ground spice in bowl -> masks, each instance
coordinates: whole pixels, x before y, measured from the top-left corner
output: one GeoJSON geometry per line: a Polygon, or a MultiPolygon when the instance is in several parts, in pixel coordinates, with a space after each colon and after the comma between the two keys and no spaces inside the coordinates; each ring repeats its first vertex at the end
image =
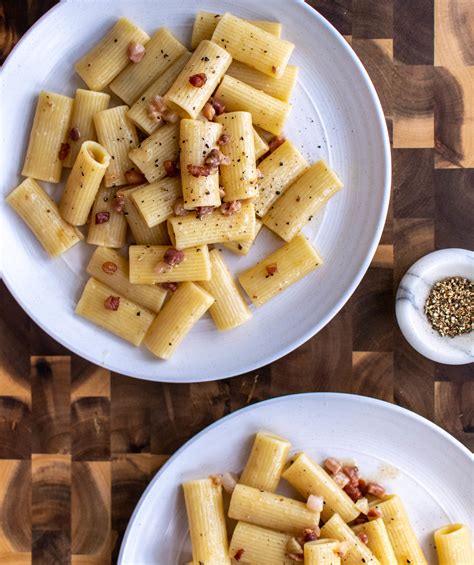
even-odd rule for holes
{"type": "Polygon", "coordinates": [[[433,286],[426,301],[424,311],[432,327],[442,336],[446,336],[453,337],[473,331],[474,317],[474,282],[462,277],[457,276],[447,278],[437,282],[433,286]]]}

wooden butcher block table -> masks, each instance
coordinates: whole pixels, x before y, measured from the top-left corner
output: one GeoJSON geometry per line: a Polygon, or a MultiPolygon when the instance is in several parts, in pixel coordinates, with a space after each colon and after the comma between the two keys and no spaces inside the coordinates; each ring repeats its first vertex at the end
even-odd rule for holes
{"type": "MultiPolygon", "coordinates": [[[[473,0],[316,0],[309,2],[344,35],[366,67],[381,98],[392,142],[393,170],[392,200],[385,229],[371,267],[350,301],[318,335],[287,356],[256,371],[230,379],[198,384],[161,384],[129,378],[92,365],[53,341],[24,313],[3,285],[1,289],[0,446],[0,563],[54,564],[114,562],[129,518],[141,494],[161,465],[187,440],[210,423],[250,403],[285,394],[312,391],[346,392],[374,397],[401,405],[439,424],[466,445],[474,446],[474,381],[469,366],[445,366],[428,361],[413,350],[399,333],[394,314],[394,295],[401,277],[413,262],[432,250],[450,247],[472,247],[474,239],[472,216],[474,192],[474,51],[467,21],[474,22],[473,0]]],[[[2,0],[0,7],[0,61],[31,24],[56,2],[52,0],[2,0]]]]}

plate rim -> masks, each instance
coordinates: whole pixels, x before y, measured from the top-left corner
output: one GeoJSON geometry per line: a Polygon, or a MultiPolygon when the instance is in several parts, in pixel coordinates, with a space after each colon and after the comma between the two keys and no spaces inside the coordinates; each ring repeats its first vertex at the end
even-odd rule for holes
{"type": "MultiPolygon", "coordinates": [[[[381,206],[373,236],[362,261],[351,283],[326,315],[311,326],[309,330],[271,355],[261,359],[257,363],[249,361],[240,366],[237,373],[235,368],[217,368],[211,373],[188,377],[163,376],[159,374],[137,374],[114,363],[113,359],[102,360],[93,358],[87,351],[83,351],[73,343],[69,343],[57,332],[47,329],[47,322],[40,319],[26,308],[25,303],[15,291],[13,283],[9,281],[8,273],[3,264],[5,257],[0,262],[0,277],[16,301],[28,316],[47,334],[68,350],[94,364],[126,376],[155,382],[188,383],[208,382],[232,377],[247,373],[274,362],[289,354],[320,332],[337,314],[351,298],[368,270],[377,248],[386,222],[389,206],[391,191],[392,165],[391,152],[388,130],[380,99],[367,71],[354,51],[341,33],[314,8],[302,0],[290,0],[296,5],[303,8],[309,16],[317,19],[335,39],[341,48],[346,51],[369,93],[368,100],[372,106],[377,118],[377,124],[382,143],[382,172],[383,180],[381,206]]],[[[45,13],[22,37],[9,54],[0,72],[0,92],[3,92],[5,71],[19,55],[24,40],[39,29],[42,24],[52,13],[69,4],[85,3],[89,0],[59,0],[61,1],[45,13]]],[[[0,207],[4,208],[4,201],[0,207]]]]}
{"type": "Polygon", "coordinates": [[[153,477],[140,497],[129,519],[122,541],[117,561],[117,565],[125,565],[124,556],[127,544],[139,512],[150,492],[171,464],[175,462],[187,448],[203,436],[223,423],[241,415],[259,409],[261,405],[267,405],[283,401],[306,398],[319,398],[323,401],[349,400],[357,404],[382,407],[391,412],[405,416],[420,424],[426,426],[443,437],[466,456],[473,459],[473,455],[468,448],[451,434],[437,424],[415,412],[391,402],[367,396],[348,393],[332,392],[307,392],[283,395],[260,401],[243,407],[211,423],[184,443],[178,450],[174,452],[153,477]]]}

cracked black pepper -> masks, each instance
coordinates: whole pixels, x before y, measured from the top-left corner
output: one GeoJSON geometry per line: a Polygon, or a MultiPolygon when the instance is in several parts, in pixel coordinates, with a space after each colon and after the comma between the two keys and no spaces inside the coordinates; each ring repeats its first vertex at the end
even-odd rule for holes
{"type": "Polygon", "coordinates": [[[432,327],[442,336],[454,337],[463,334],[471,332],[473,328],[474,320],[474,282],[462,277],[457,276],[444,279],[434,284],[425,303],[425,313],[432,327]]]}

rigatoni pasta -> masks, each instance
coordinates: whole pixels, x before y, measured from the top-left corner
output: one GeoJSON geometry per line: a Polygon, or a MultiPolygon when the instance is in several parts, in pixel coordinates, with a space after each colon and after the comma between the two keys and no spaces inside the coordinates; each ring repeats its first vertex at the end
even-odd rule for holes
{"type": "Polygon", "coordinates": [[[97,193],[91,214],[87,239],[87,243],[105,247],[120,248],[126,244],[127,222],[124,214],[116,210],[116,188],[111,188],[101,187],[97,193]]]}
{"type": "Polygon", "coordinates": [[[159,312],[167,295],[167,291],[158,285],[153,285],[131,284],[129,277],[129,262],[127,257],[121,256],[117,250],[104,247],[97,247],[87,266],[87,273],[95,279],[105,284],[118,293],[133,302],[142,306],[155,313],[159,312]]]}
{"type": "Polygon", "coordinates": [[[130,229],[134,243],[141,245],[161,245],[169,242],[167,227],[165,223],[159,224],[151,228],[148,226],[141,213],[138,211],[132,198],[133,193],[149,185],[141,185],[130,188],[117,190],[117,197],[123,199],[124,205],[123,212],[130,229]]]}
{"type": "Polygon", "coordinates": [[[338,540],[347,544],[346,551],[343,558],[343,563],[349,565],[359,565],[363,563],[367,565],[378,565],[380,563],[370,550],[336,512],[324,525],[321,529],[321,535],[325,538],[338,540]]]}
{"type": "MultiPolygon", "coordinates": [[[[221,17],[219,14],[218,14],[201,11],[196,14],[194,23],[191,44],[193,50],[204,40],[210,40],[221,17]]],[[[281,34],[282,25],[278,22],[259,20],[247,20],[249,23],[274,35],[279,38],[281,34]]]]}
{"type": "Polygon", "coordinates": [[[305,225],[331,197],[341,189],[342,183],[335,173],[329,168],[325,161],[320,160],[305,171],[270,207],[262,220],[265,225],[286,241],[290,241],[294,236],[300,232],[305,225]]]}
{"type": "Polygon", "coordinates": [[[79,315],[108,331],[128,341],[136,346],[140,345],[154,318],[153,313],[129,300],[98,280],[90,278],[86,284],[75,311],[79,315]]]}
{"type": "Polygon", "coordinates": [[[304,529],[317,527],[319,523],[319,512],[311,511],[305,503],[272,493],[267,492],[238,483],[233,490],[228,513],[230,518],[272,529],[297,534],[301,533],[304,529]]]}
{"type": "Polygon", "coordinates": [[[196,167],[203,167],[208,156],[212,149],[217,146],[217,142],[222,132],[222,125],[212,122],[205,122],[198,120],[182,119],[180,127],[180,138],[179,142],[181,177],[184,202],[184,208],[192,210],[200,207],[217,206],[221,204],[219,185],[219,177],[217,170],[207,175],[198,175],[192,170],[196,167]]]}
{"type": "Polygon", "coordinates": [[[254,207],[252,203],[244,203],[239,212],[230,216],[223,215],[219,210],[217,210],[199,219],[196,214],[190,214],[186,216],[176,216],[168,219],[168,231],[173,245],[178,249],[204,244],[216,243],[232,241],[244,241],[253,240],[255,236],[255,227],[256,223],[254,207]]]}
{"type": "Polygon", "coordinates": [[[285,102],[289,102],[297,81],[298,73],[298,67],[294,65],[288,65],[280,78],[275,78],[261,72],[241,62],[234,60],[227,71],[227,74],[249,85],[258,90],[262,90],[269,95],[285,102]]]}
{"type": "Polygon", "coordinates": [[[200,284],[215,300],[209,311],[218,330],[224,331],[232,329],[248,321],[252,315],[233,278],[224,262],[221,252],[217,249],[213,249],[209,254],[211,271],[209,280],[203,280],[200,284]]]}
{"type": "Polygon", "coordinates": [[[227,202],[255,197],[258,193],[256,159],[255,154],[254,133],[251,114],[247,112],[229,112],[217,117],[216,122],[222,125],[222,135],[227,142],[220,145],[220,150],[230,160],[229,164],[220,167],[220,181],[225,193],[224,200],[227,202]]]}
{"type": "Polygon", "coordinates": [[[126,172],[133,169],[133,164],[128,155],[130,151],[138,145],[138,138],[135,126],[127,117],[128,106],[119,106],[95,114],[94,119],[96,129],[99,142],[103,145],[111,156],[111,160],[105,175],[105,187],[127,185],[127,179],[126,172]]]}
{"type": "Polygon", "coordinates": [[[240,111],[246,111],[252,114],[253,124],[276,135],[281,133],[291,109],[290,105],[259,90],[229,75],[225,75],[215,94],[215,98],[223,103],[227,112],[240,111]]]}
{"type": "Polygon", "coordinates": [[[268,152],[269,148],[269,146],[267,142],[262,138],[254,128],[254,141],[255,153],[255,157],[257,160],[259,159],[268,152]]]}
{"type": "Polygon", "coordinates": [[[290,42],[277,37],[227,12],[220,18],[212,37],[212,41],[226,49],[235,60],[242,62],[270,76],[281,79],[295,46],[290,42]]]}
{"type": "Polygon", "coordinates": [[[135,123],[140,130],[150,135],[165,124],[160,116],[151,115],[149,107],[153,100],[157,96],[163,96],[167,92],[191,57],[191,53],[187,51],[161,75],[141,94],[137,100],[131,107],[127,115],[131,121],[135,123]]]}
{"type": "Polygon", "coordinates": [[[158,315],[147,333],[144,344],[153,354],[162,359],[169,359],[173,353],[195,324],[215,301],[209,294],[197,285],[191,282],[183,282],[176,290],[158,315]]]}
{"type": "Polygon", "coordinates": [[[281,474],[286,463],[291,444],[288,440],[267,432],[260,431],[256,434],[250,455],[247,461],[239,480],[239,483],[269,492],[275,492],[281,477],[281,474]]]}
{"type": "Polygon", "coordinates": [[[166,254],[170,248],[169,246],[153,246],[133,245],[129,247],[130,270],[130,280],[132,284],[153,284],[169,282],[198,281],[205,281],[211,279],[211,266],[208,249],[206,245],[183,250],[183,260],[178,264],[170,265],[165,262],[166,254]]]}
{"type": "Polygon", "coordinates": [[[163,27],[158,30],[146,44],[144,57],[139,63],[129,62],[127,66],[110,84],[110,89],[128,105],[132,105],[153,81],[162,74],[184,54],[187,50],[173,35],[167,28],[163,27]]]}
{"type": "Polygon", "coordinates": [[[336,540],[323,538],[315,541],[311,541],[304,544],[304,565],[340,565],[341,559],[339,553],[340,542],[336,540]]]}
{"type": "Polygon", "coordinates": [[[376,558],[380,561],[381,565],[398,565],[398,562],[394,552],[384,523],[381,518],[379,518],[354,526],[353,529],[354,533],[359,536],[362,534],[366,536],[367,542],[367,546],[372,552],[376,558]]]}
{"type": "Polygon", "coordinates": [[[259,219],[255,219],[255,234],[253,240],[240,241],[236,241],[226,242],[222,244],[225,248],[236,254],[244,256],[248,254],[256,239],[263,225],[259,219]]]}
{"type": "Polygon", "coordinates": [[[82,89],[77,89],[75,95],[67,140],[67,143],[70,148],[69,153],[63,163],[63,167],[72,167],[83,143],[89,140],[96,141],[97,137],[93,118],[95,113],[99,112],[108,108],[110,99],[110,95],[105,93],[82,89]]]}
{"type": "Polygon", "coordinates": [[[183,486],[184,496],[190,529],[193,551],[193,562],[213,565],[230,565],[230,560],[228,554],[228,544],[223,504],[222,485],[214,484],[211,478],[186,482],[183,486]]]}
{"type": "Polygon", "coordinates": [[[264,565],[294,565],[295,561],[288,556],[288,544],[292,538],[292,534],[278,532],[274,530],[239,521],[234,530],[230,543],[229,552],[229,556],[233,558],[238,557],[240,562],[245,563],[264,565]]]}
{"type": "Polygon", "coordinates": [[[33,233],[47,253],[53,257],[60,255],[83,239],[81,232],[61,218],[57,205],[34,179],[27,178],[8,195],[6,201],[22,219],[33,233]]]}
{"type": "Polygon", "coordinates": [[[173,210],[175,202],[182,194],[180,178],[176,177],[167,177],[157,182],[141,186],[131,192],[131,198],[145,221],[148,227],[152,228],[165,221],[174,214],[173,210]]]}
{"type": "Polygon", "coordinates": [[[473,563],[474,559],[471,536],[468,528],[462,524],[451,524],[435,530],[434,538],[439,565],[453,565],[473,563]]]}
{"type": "Polygon", "coordinates": [[[322,496],[325,503],[321,515],[322,519],[325,521],[329,520],[334,513],[338,513],[346,523],[356,519],[360,512],[350,498],[325,470],[303,452],[294,457],[287,468],[282,475],[303,497],[308,498],[311,494],[322,496]]]}
{"type": "Polygon", "coordinates": [[[176,164],[179,156],[179,134],[180,126],[177,122],[176,124],[168,124],[158,130],[129,152],[129,157],[136,166],[145,176],[147,181],[152,183],[165,177],[168,173],[165,165],[167,161],[176,164]]]}
{"type": "Polygon", "coordinates": [[[202,109],[217,86],[230,64],[232,59],[228,52],[212,42],[206,40],[201,42],[164,97],[168,106],[182,117],[196,119],[202,109]]]}
{"type": "Polygon", "coordinates": [[[61,214],[70,224],[80,226],[86,223],[101,183],[110,161],[110,156],[102,145],[92,141],[85,141],[82,145],[67,181],[65,189],[61,197],[59,208],[61,214]]]}
{"type": "Polygon", "coordinates": [[[304,236],[296,236],[294,239],[247,270],[240,274],[238,278],[240,283],[254,304],[260,306],[278,294],[287,287],[301,279],[322,264],[322,259],[304,236]]]}
{"type": "Polygon", "coordinates": [[[146,44],[150,38],[146,33],[132,22],[123,16],[102,39],[97,45],[76,63],[75,70],[91,90],[101,91],[125,68],[130,61],[128,51],[128,49],[131,43],[146,44]]]}
{"type": "Polygon", "coordinates": [[[60,181],[64,158],[67,157],[68,147],[65,143],[70,122],[73,104],[72,98],[47,91],[42,91],[39,95],[32,127],[30,134],[25,160],[21,174],[25,176],[48,182],[56,183],[60,181]]]}
{"type": "Polygon", "coordinates": [[[258,196],[254,202],[257,215],[263,217],[272,205],[286,190],[292,183],[296,181],[309,166],[306,160],[294,144],[287,140],[258,164],[258,167],[261,173],[262,177],[259,181],[258,190],[258,196]]]}

